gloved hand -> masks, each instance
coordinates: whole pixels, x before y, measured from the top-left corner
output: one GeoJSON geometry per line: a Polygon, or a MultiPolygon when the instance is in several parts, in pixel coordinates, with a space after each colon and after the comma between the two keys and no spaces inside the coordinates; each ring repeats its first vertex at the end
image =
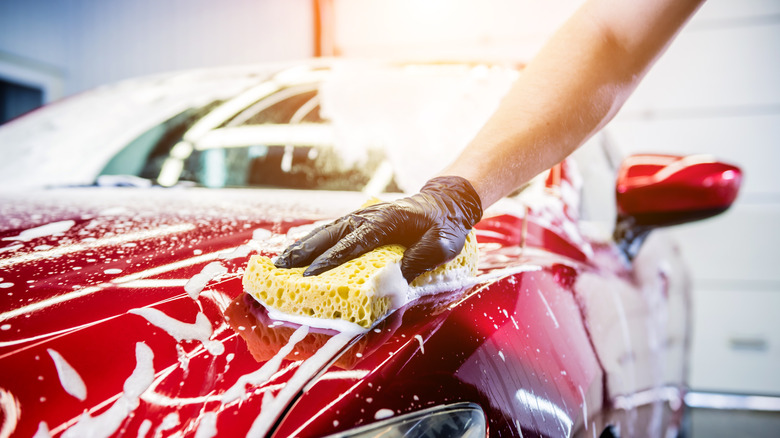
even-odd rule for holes
{"type": "Polygon", "coordinates": [[[401,272],[409,284],[419,275],[455,258],[463,248],[470,229],[481,218],[482,208],[479,196],[467,179],[454,176],[435,177],[427,182],[418,194],[389,203],[382,203],[363,208],[316,229],[286,249],[275,262],[276,267],[283,268],[303,267],[310,264],[303,276],[317,275],[383,245],[397,243],[407,247],[401,263],[401,272]]]}

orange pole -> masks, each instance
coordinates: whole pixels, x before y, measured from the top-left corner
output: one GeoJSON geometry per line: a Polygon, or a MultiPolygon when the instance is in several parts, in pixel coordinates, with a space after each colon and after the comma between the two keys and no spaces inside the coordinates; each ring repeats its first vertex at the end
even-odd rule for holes
{"type": "Polygon", "coordinates": [[[312,4],[313,10],[313,19],[314,57],[335,56],[337,51],[335,47],[333,29],[334,29],[333,16],[333,0],[313,0],[312,4]]]}

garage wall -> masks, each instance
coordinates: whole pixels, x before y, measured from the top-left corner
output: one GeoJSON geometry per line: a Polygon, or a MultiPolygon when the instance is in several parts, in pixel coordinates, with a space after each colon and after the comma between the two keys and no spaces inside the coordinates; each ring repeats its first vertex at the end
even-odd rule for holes
{"type": "Polygon", "coordinates": [[[81,90],[102,83],[156,72],[181,69],[306,58],[312,55],[312,23],[311,2],[307,0],[233,0],[216,2],[212,0],[139,0],[115,2],[72,0],[69,8],[71,25],[69,32],[74,49],[69,64],[71,76],[69,91],[81,90]]]}
{"type": "Polygon", "coordinates": [[[539,49],[551,32],[557,28],[584,0],[489,0],[425,0],[333,0],[333,37],[336,53],[353,57],[373,57],[377,56],[407,59],[461,59],[494,61],[507,60],[527,61],[539,49]]]}
{"type": "Polygon", "coordinates": [[[29,2],[17,1],[0,1],[0,78],[10,82],[42,89],[44,101],[49,102],[62,97],[64,93],[64,83],[67,67],[67,47],[63,37],[66,33],[66,22],[62,19],[66,10],[64,3],[51,0],[44,1],[30,0],[29,2]]]}
{"type": "Polygon", "coordinates": [[[695,299],[693,356],[691,366],[691,384],[694,389],[743,393],[780,395],[780,289],[780,270],[775,266],[780,259],[780,184],[775,177],[780,160],[780,12],[780,2],[773,0],[709,0],[651,72],[607,130],[611,140],[629,152],[710,153],[723,160],[739,165],[745,173],[742,193],[731,210],[720,216],[703,222],[678,227],[674,230],[693,271],[695,299]]]}
{"type": "Polygon", "coordinates": [[[40,83],[33,76],[46,73],[59,77],[62,83],[61,90],[46,101],[125,78],[181,69],[306,58],[313,54],[312,15],[310,0],[229,0],[216,2],[212,0],[143,0],[121,1],[71,0],[5,0],[0,3],[0,76],[4,71],[21,70],[12,77],[40,83]]]}

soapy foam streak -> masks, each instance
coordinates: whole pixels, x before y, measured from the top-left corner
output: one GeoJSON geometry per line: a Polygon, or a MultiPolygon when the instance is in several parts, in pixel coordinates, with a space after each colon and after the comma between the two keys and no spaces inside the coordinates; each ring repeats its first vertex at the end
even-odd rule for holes
{"type": "Polygon", "coordinates": [[[384,408],[381,409],[377,410],[374,417],[376,420],[380,420],[388,418],[393,416],[395,412],[390,409],[384,408]]]}
{"type": "Polygon", "coordinates": [[[289,402],[313,376],[321,370],[352,338],[352,334],[341,333],[330,338],[325,345],[318,349],[316,353],[302,363],[292,377],[276,397],[271,396],[270,392],[266,393],[261,411],[247,434],[248,438],[265,436],[289,402]]]}
{"type": "Polygon", "coordinates": [[[479,275],[475,278],[477,284],[496,280],[516,274],[526,272],[542,271],[542,266],[527,264],[525,265],[513,266],[501,269],[496,269],[486,273],[479,275]]]}
{"type": "Polygon", "coordinates": [[[406,303],[413,301],[423,296],[431,295],[445,292],[467,288],[479,284],[478,277],[474,277],[468,267],[463,267],[448,271],[431,278],[429,283],[416,287],[410,287],[407,296],[406,303]]]}
{"type": "Polygon", "coordinates": [[[216,420],[217,420],[216,413],[212,412],[208,412],[201,416],[195,436],[195,438],[211,438],[217,435],[216,420]]]}
{"type": "MultiPolygon", "coordinates": [[[[33,438],[51,438],[51,434],[48,428],[48,426],[46,422],[41,421],[38,428],[36,432],[33,436],[33,438]]],[[[9,434],[4,434],[0,435],[1,436],[5,437],[10,436],[10,432],[7,433],[9,434]]]]}
{"type": "Polygon", "coordinates": [[[201,272],[191,278],[184,287],[185,290],[192,299],[197,299],[200,293],[209,281],[219,275],[227,273],[227,268],[222,265],[218,262],[211,262],[202,269],[201,272]]]}
{"type": "Polygon", "coordinates": [[[191,224],[178,224],[151,230],[147,230],[131,233],[123,234],[107,237],[103,237],[93,241],[84,241],[77,243],[55,247],[47,250],[29,252],[10,258],[0,260],[0,268],[22,263],[27,263],[38,260],[47,259],[53,259],[64,255],[107,246],[124,244],[130,242],[143,240],[192,230],[196,227],[191,224]]]}
{"type": "MultiPolygon", "coordinates": [[[[289,322],[298,325],[332,330],[343,333],[348,333],[354,335],[367,332],[369,329],[363,327],[355,323],[338,319],[317,318],[317,317],[298,315],[282,312],[277,309],[271,307],[262,302],[258,302],[266,309],[269,318],[281,322],[289,322]]],[[[380,321],[384,318],[381,318],[377,321],[380,321]]]]}
{"type": "Polygon", "coordinates": [[[424,353],[424,341],[421,335],[418,334],[414,336],[418,341],[420,346],[420,350],[423,355],[424,353]]]}
{"type": "Polygon", "coordinates": [[[47,349],[47,351],[54,362],[57,373],[64,390],[69,394],[82,401],[86,400],[87,391],[85,383],[78,373],[58,352],[52,349],[47,349]]]}
{"type": "Polygon", "coordinates": [[[147,419],[145,419],[139,427],[137,437],[140,438],[146,438],[147,433],[148,433],[151,428],[152,424],[151,420],[147,419]]]}
{"type": "Polygon", "coordinates": [[[81,416],[76,424],[69,428],[62,434],[62,438],[75,438],[108,437],[114,434],[125,420],[138,406],[140,402],[140,395],[152,384],[154,377],[153,359],[154,355],[151,349],[144,342],[138,342],[136,346],[136,367],[123,386],[123,392],[110,408],[100,415],[93,417],[86,412],[81,416]]]}
{"type": "MultiPolygon", "coordinates": [[[[9,437],[14,430],[15,430],[21,415],[21,407],[19,402],[12,393],[0,387],[0,413],[4,419],[3,423],[0,426],[0,437],[9,437]]],[[[45,423],[41,422],[44,426],[45,426],[45,423]]]]}
{"type": "Polygon", "coordinates": [[[0,253],[15,251],[16,250],[24,247],[24,245],[22,244],[18,244],[14,245],[11,245],[6,247],[0,248],[0,253]]]}
{"type": "Polygon", "coordinates": [[[240,398],[245,400],[247,396],[245,388],[247,384],[258,385],[267,381],[273,374],[277,372],[282,361],[292,350],[296,344],[308,334],[309,326],[301,326],[291,335],[287,344],[279,350],[275,356],[268,361],[259,369],[251,373],[241,376],[234,385],[229,388],[222,396],[222,403],[227,404],[240,398]]]}
{"type": "Polygon", "coordinates": [[[219,259],[226,260],[238,258],[244,258],[248,256],[253,249],[249,244],[244,244],[246,245],[241,245],[228,251],[219,254],[219,259]]]}
{"type": "Polygon", "coordinates": [[[210,341],[213,330],[208,318],[205,314],[199,312],[194,323],[185,323],[169,316],[163,312],[153,308],[138,308],[129,310],[129,313],[135,314],[143,317],[150,323],[165,331],[178,342],[185,340],[199,340],[210,354],[219,355],[224,352],[224,346],[217,341],[210,341]]]}
{"type": "Polygon", "coordinates": [[[67,220],[63,221],[55,222],[22,231],[19,235],[2,238],[5,241],[21,241],[28,242],[34,239],[41,237],[49,236],[65,232],[75,225],[74,220],[67,220]]]}

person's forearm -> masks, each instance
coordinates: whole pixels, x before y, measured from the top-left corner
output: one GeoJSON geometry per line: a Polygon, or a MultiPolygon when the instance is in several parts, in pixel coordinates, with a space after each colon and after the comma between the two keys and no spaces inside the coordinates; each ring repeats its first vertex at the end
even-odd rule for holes
{"type": "Polygon", "coordinates": [[[462,176],[472,183],[486,208],[538,174],[561,161],[607,123],[615,114],[635,88],[648,69],[703,0],[593,0],[582,6],[556,33],[523,71],[494,114],[453,164],[440,174],[462,176]]]}

